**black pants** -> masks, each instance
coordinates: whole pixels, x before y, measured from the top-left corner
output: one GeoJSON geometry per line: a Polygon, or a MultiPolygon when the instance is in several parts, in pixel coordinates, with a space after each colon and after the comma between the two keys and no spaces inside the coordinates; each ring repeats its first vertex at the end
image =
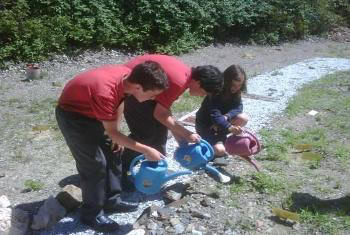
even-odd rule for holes
{"type": "MultiPolygon", "coordinates": [[[[153,100],[149,100],[141,103],[136,100],[133,96],[128,96],[124,101],[124,116],[130,131],[131,132],[129,136],[132,139],[143,144],[150,146],[156,149],[165,155],[166,153],[166,144],[168,131],[166,126],[165,126],[155,119],[153,115],[155,107],[157,103],[153,100]]],[[[123,176],[125,177],[129,168],[132,159],[141,154],[129,149],[125,149],[122,159],[123,165],[123,176]]]]}
{"type": "Polygon", "coordinates": [[[119,195],[121,191],[121,156],[112,152],[110,142],[104,134],[104,128],[100,121],[86,117],[77,113],[65,111],[57,106],[56,111],[56,118],[60,129],[73,156],[76,162],[76,167],[80,177],[83,203],[82,210],[82,217],[85,219],[91,219],[104,213],[103,209],[106,205],[110,206],[119,195]]]}

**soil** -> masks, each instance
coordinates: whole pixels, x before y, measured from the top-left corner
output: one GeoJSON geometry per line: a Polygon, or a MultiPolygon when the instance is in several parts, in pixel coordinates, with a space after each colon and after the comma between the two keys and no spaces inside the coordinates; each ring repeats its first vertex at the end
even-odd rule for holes
{"type": "MultiPolygon", "coordinates": [[[[29,211],[35,211],[41,203],[51,195],[55,195],[67,184],[77,184],[75,164],[56,125],[54,117],[54,107],[65,82],[73,76],[84,69],[112,63],[122,63],[132,56],[115,51],[88,51],[78,57],[70,58],[58,55],[55,59],[38,64],[42,71],[42,79],[25,82],[25,68],[24,64],[11,65],[9,69],[0,71],[0,102],[1,106],[0,115],[0,195],[6,195],[13,206],[17,206],[29,211]],[[33,189],[28,180],[42,183],[37,191],[33,189]]],[[[339,57],[350,58],[349,32],[344,37],[339,39],[339,33],[336,37],[322,38],[315,38],[272,46],[243,45],[231,44],[218,44],[203,48],[190,53],[179,56],[185,63],[194,66],[206,64],[211,64],[217,66],[222,70],[234,63],[240,64],[247,72],[249,76],[253,76],[274,70],[309,58],[320,57],[339,57]]],[[[303,229],[287,222],[276,223],[270,219],[262,220],[256,219],[261,211],[268,210],[267,204],[272,204],[278,201],[278,195],[268,196],[251,192],[245,192],[244,198],[231,200],[237,207],[228,207],[224,199],[231,187],[217,186],[217,182],[203,173],[193,179],[192,191],[194,196],[196,191],[208,191],[211,187],[220,194],[220,198],[215,200],[215,208],[205,206],[204,210],[211,215],[211,220],[202,224],[212,231],[219,233],[227,231],[227,226],[240,224],[238,230],[230,229],[232,235],[244,231],[252,234],[256,233],[283,234],[293,231],[297,234],[304,233],[303,229]]],[[[224,170],[228,172],[234,172],[236,181],[255,170],[239,158],[233,158],[224,170]]],[[[282,170],[292,175],[294,169],[287,166],[281,166],[282,170]]],[[[297,122],[302,129],[309,121],[301,119],[297,122]]]]}

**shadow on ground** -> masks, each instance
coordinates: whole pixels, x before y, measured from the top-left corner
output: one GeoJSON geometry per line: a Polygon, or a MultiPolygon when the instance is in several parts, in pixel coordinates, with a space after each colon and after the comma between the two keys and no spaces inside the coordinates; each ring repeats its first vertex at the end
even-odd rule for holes
{"type": "Polygon", "coordinates": [[[61,188],[65,187],[67,185],[73,185],[77,187],[80,187],[80,176],[77,174],[73,175],[71,175],[65,178],[64,178],[58,183],[61,188]]]}
{"type": "Polygon", "coordinates": [[[343,197],[335,199],[323,200],[325,199],[320,199],[308,193],[304,193],[294,192],[291,196],[292,201],[292,205],[289,207],[291,211],[300,211],[304,209],[307,209],[313,212],[322,213],[322,214],[329,213],[333,213],[337,212],[342,211],[349,215],[350,215],[350,194],[347,195],[343,197]]]}

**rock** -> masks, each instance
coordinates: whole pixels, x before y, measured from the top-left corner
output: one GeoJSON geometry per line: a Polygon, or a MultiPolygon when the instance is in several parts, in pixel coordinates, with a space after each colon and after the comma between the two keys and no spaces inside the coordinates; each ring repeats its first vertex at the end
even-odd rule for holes
{"type": "Polygon", "coordinates": [[[152,217],[154,218],[158,218],[159,216],[158,212],[157,211],[153,211],[151,214],[152,217]]]}
{"type": "Polygon", "coordinates": [[[126,234],[127,235],[145,235],[145,233],[146,233],[144,229],[135,229],[126,234]]]}
{"type": "Polygon", "coordinates": [[[12,209],[10,208],[0,208],[0,232],[9,232],[11,225],[11,221],[12,209]]]}
{"type": "Polygon", "coordinates": [[[204,234],[200,231],[198,231],[194,229],[193,228],[191,232],[192,234],[193,235],[201,235],[204,234]]]}
{"type": "Polygon", "coordinates": [[[176,225],[181,223],[179,219],[177,218],[171,218],[170,221],[169,221],[172,226],[175,227],[176,225]]]}
{"type": "Polygon", "coordinates": [[[202,219],[210,219],[211,217],[211,215],[206,213],[203,213],[195,209],[191,209],[191,212],[192,216],[202,219]]]}
{"type": "Polygon", "coordinates": [[[133,226],[134,228],[138,228],[143,225],[147,225],[149,217],[150,217],[151,211],[151,207],[147,207],[137,219],[133,226]]]}
{"type": "Polygon", "coordinates": [[[185,231],[188,233],[195,229],[195,225],[191,224],[188,224],[185,231]]]}
{"type": "Polygon", "coordinates": [[[159,219],[162,220],[167,220],[169,219],[171,214],[172,214],[172,210],[168,208],[160,208],[158,211],[159,215],[159,219]]]}
{"type": "Polygon", "coordinates": [[[66,185],[63,189],[63,191],[59,192],[56,197],[56,198],[59,202],[67,211],[68,212],[70,212],[76,209],[81,205],[82,201],[82,194],[81,189],[73,185],[66,185]]]}
{"type": "Polygon", "coordinates": [[[178,224],[174,226],[175,232],[177,234],[183,234],[183,233],[185,230],[185,228],[183,224],[181,223],[178,224]]]}
{"type": "Polygon", "coordinates": [[[228,160],[227,160],[223,157],[218,157],[213,160],[213,165],[216,166],[227,166],[229,164],[228,160]]]}
{"type": "Polygon", "coordinates": [[[38,214],[34,215],[33,220],[33,222],[31,226],[32,229],[37,230],[50,227],[57,223],[60,219],[64,217],[66,213],[66,209],[52,196],[50,196],[39,209],[38,214]]]}
{"type": "Polygon", "coordinates": [[[146,235],[159,235],[159,232],[158,234],[156,230],[148,230],[146,235]]]}
{"type": "Polygon", "coordinates": [[[181,199],[185,191],[189,186],[189,184],[177,183],[174,184],[166,188],[163,193],[164,198],[165,198],[172,202],[175,201],[177,201],[181,199]]]}
{"type": "Polygon", "coordinates": [[[11,204],[7,197],[4,195],[3,194],[0,198],[0,208],[6,208],[11,206],[11,204]]]}
{"type": "Polygon", "coordinates": [[[200,201],[200,204],[204,207],[208,207],[210,203],[209,202],[207,198],[206,197],[204,198],[200,201]]]}
{"type": "Polygon", "coordinates": [[[157,230],[158,226],[157,223],[153,222],[155,221],[149,220],[147,225],[147,229],[150,230],[157,230]]]}

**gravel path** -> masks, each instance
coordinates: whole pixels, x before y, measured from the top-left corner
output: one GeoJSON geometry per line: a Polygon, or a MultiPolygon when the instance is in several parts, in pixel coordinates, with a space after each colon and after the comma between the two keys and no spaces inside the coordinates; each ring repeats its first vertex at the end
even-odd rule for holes
{"type": "MultiPolygon", "coordinates": [[[[248,87],[248,92],[258,95],[268,96],[274,99],[274,101],[267,101],[245,98],[244,105],[245,112],[249,114],[251,118],[248,128],[257,131],[264,126],[268,125],[270,120],[274,114],[278,114],[282,112],[286,106],[287,102],[303,84],[318,79],[327,74],[337,71],[350,69],[350,60],[346,59],[328,58],[313,58],[287,66],[281,69],[277,70],[254,77],[249,80],[248,87]]],[[[160,206],[164,205],[160,195],[145,196],[138,193],[134,193],[133,197],[141,198],[143,202],[141,204],[138,211],[132,213],[116,214],[109,216],[122,225],[122,229],[118,234],[125,234],[132,229],[132,225],[145,208],[151,205],[155,205],[160,206]]],[[[84,234],[99,234],[80,224],[76,214],[72,214],[62,220],[49,231],[43,231],[35,234],[45,235],[58,234],[73,234],[77,235],[84,234]]],[[[174,139],[170,139],[167,147],[171,157],[177,145],[174,139]]],[[[169,158],[169,168],[173,170],[181,170],[178,164],[169,158]]],[[[176,180],[177,181],[185,181],[189,179],[187,175],[176,180]]]]}

